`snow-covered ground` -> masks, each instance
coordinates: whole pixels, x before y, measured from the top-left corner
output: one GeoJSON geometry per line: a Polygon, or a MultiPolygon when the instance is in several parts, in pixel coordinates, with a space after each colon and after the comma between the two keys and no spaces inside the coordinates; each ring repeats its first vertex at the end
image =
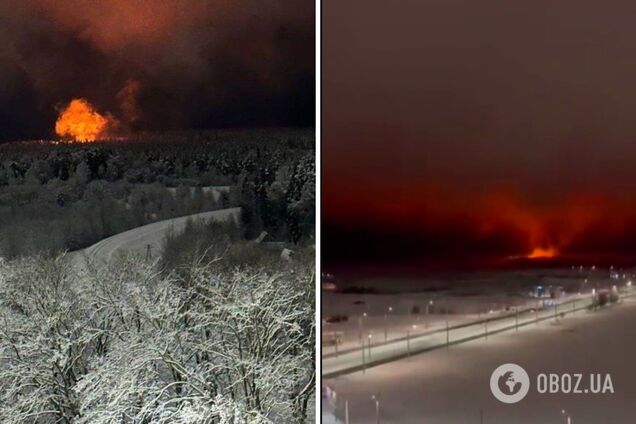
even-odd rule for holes
{"type": "MultiPolygon", "coordinates": [[[[194,198],[196,190],[200,190],[205,195],[212,195],[215,201],[220,201],[222,194],[229,194],[231,187],[229,186],[207,186],[203,187],[189,187],[191,197],[194,198]]],[[[173,196],[177,195],[178,188],[174,187],[168,187],[166,190],[173,196]]]]}
{"type": "Polygon", "coordinates": [[[348,400],[350,423],[376,423],[376,404],[372,396],[379,398],[380,423],[426,423],[437,424],[474,423],[495,424],[534,424],[567,423],[568,414],[573,424],[626,424],[636,422],[636,367],[633,363],[636,352],[636,301],[629,299],[615,306],[592,312],[582,311],[559,320],[547,320],[539,324],[521,327],[518,332],[512,331],[429,352],[355,373],[323,381],[337,393],[336,416],[344,423],[344,402],[348,400]],[[536,374],[549,372],[562,373],[611,373],[615,394],[538,394],[534,388],[536,374]],[[489,379],[492,371],[501,364],[511,362],[523,366],[530,374],[533,387],[527,397],[518,404],[508,405],[499,402],[490,394],[489,379]]]}
{"type": "MultiPolygon", "coordinates": [[[[379,347],[378,354],[391,352],[396,356],[406,352],[408,338],[416,348],[419,340],[435,331],[444,330],[448,326],[451,330],[450,338],[455,339],[477,335],[483,328],[475,326],[454,331],[453,327],[493,320],[491,330],[512,325],[516,318],[494,323],[499,318],[509,316],[519,309],[521,321],[528,321],[551,315],[550,292],[556,295],[555,302],[577,308],[586,306],[582,303],[575,305],[570,302],[575,299],[591,299],[593,291],[627,286],[631,281],[633,270],[622,270],[575,267],[564,269],[501,271],[489,271],[440,275],[419,279],[393,279],[383,278],[361,279],[349,284],[339,283],[339,288],[345,292],[323,292],[322,356],[323,360],[323,373],[342,372],[344,363],[351,365],[355,362],[362,363],[361,347],[370,343],[372,348],[379,347]],[[529,295],[538,285],[545,288],[544,296],[540,298],[529,295]],[[386,348],[379,346],[392,341],[396,341],[392,347],[386,348]],[[355,288],[355,293],[346,292],[350,288],[355,288]]],[[[439,341],[436,334],[419,347],[432,346],[439,341]]]]}
{"type": "Polygon", "coordinates": [[[165,220],[132,229],[105,239],[85,249],[70,254],[72,262],[78,266],[86,258],[103,261],[110,261],[118,254],[125,253],[145,255],[148,249],[153,257],[160,254],[166,235],[172,232],[177,233],[183,231],[188,220],[203,221],[215,220],[221,222],[232,220],[239,222],[241,208],[229,208],[214,211],[201,213],[165,220]]]}
{"type": "Polygon", "coordinates": [[[487,316],[493,316],[507,312],[516,307],[536,307],[537,300],[514,295],[482,294],[470,297],[447,293],[369,294],[362,295],[334,293],[324,293],[323,298],[323,318],[338,316],[347,316],[347,321],[323,323],[323,356],[336,353],[336,346],[333,342],[336,334],[340,341],[337,347],[340,352],[359,347],[362,340],[367,343],[366,337],[371,333],[373,343],[384,342],[388,340],[404,338],[407,334],[414,335],[445,327],[447,322],[451,326],[464,322],[478,320],[487,316]]]}
{"type": "MultiPolygon", "coordinates": [[[[362,349],[359,344],[356,349],[342,350],[337,354],[323,355],[322,370],[322,376],[329,377],[343,374],[384,363],[415,353],[436,349],[482,337],[486,338],[503,331],[518,331],[521,326],[534,325],[546,320],[559,320],[565,316],[585,311],[593,305],[593,298],[591,294],[575,295],[562,299],[559,303],[549,307],[528,309],[524,308],[517,311],[500,311],[496,313],[485,315],[481,318],[475,317],[454,325],[444,325],[442,330],[419,333],[414,332],[400,338],[378,343],[372,343],[373,335],[365,340],[368,348],[362,349]]],[[[630,297],[635,294],[630,292],[630,297]]]]}

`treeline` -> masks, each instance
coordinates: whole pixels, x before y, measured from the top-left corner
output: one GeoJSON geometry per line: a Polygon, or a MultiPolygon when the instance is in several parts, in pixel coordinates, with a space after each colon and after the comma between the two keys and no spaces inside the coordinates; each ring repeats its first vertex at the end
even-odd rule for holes
{"type": "Polygon", "coordinates": [[[187,267],[198,260],[205,260],[210,261],[223,256],[223,260],[218,266],[231,270],[237,267],[249,266],[257,268],[270,269],[274,266],[290,270],[295,268],[306,269],[313,269],[315,258],[315,248],[313,244],[293,246],[293,258],[285,259],[280,257],[282,248],[277,245],[270,246],[266,243],[260,243],[243,239],[242,230],[233,221],[227,222],[214,222],[188,221],[182,232],[168,234],[164,241],[161,252],[160,269],[169,272],[176,272],[187,267]]]}
{"type": "Polygon", "coordinates": [[[310,241],[313,236],[315,175],[313,131],[278,130],[274,131],[236,131],[142,134],[126,140],[113,140],[87,144],[68,144],[43,141],[15,143],[0,146],[0,256],[12,257],[44,252],[79,249],[118,232],[162,219],[232,206],[241,206],[243,210],[242,238],[253,238],[266,230],[270,235],[270,239],[298,243],[310,241]],[[210,191],[211,186],[231,187],[221,191],[210,191]]]}

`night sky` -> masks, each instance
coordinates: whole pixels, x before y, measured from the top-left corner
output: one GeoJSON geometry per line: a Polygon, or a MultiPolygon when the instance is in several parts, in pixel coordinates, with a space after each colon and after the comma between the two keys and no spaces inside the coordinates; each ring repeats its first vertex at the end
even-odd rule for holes
{"type": "Polygon", "coordinates": [[[323,230],[323,254],[326,265],[385,263],[403,260],[453,266],[468,262],[491,265],[541,249],[556,251],[559,258],[611,261],[636,254],[636,15],[636,3],[625,0],[596,1],[408,0],[391,3],[379,0],[326,0],[323,6],[323,230]]]}
{"type": "Polygon", "coordinates": [[[85,98],[101,113],[111,113],[134,130],[236,127],[309,126],[314,125],[315,83],[314,1],[262,0],[68,0],[24,0],[0,2],[0,141],[29,138],[46,138],[54,135],[53,127],[60,108],[74,98],[85,98]]]}

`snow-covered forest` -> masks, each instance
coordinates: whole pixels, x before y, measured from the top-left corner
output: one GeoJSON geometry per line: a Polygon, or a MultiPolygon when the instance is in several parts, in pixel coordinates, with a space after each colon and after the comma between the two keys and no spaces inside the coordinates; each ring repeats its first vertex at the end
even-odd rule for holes
{"type": "Polygon", "coordinates": [[[312,132],[294,130],[144,134],[131,139],[79,144],[53,143],[49,141],[0,144],[0,422],[10,424],[42,423],[97,424],[116,423],[191,424],[304,423],[313,421],[315,384],[314,219],[314,144],[312,132]],[[125,254],[106,260],[90,258],[78,251],[113,234],[169,218],[229,207],[241,207],[241,222],[188,221],[182,232],[166,234],[160,254],[152,258],[125,254]],[[281,246],[294,250],[293,258],[281,256],[281,246]],[[209,189],[222,187],[216,194],[209,189]]]}
{"type": "Polygon", "coordinates": [[[159,220],[232,206],[241,206],[243,219],[242,231],[245,238],[255,238],[265,229],[272,239],[294,243],[312,242],[314,227],[314,150],[313,133],[300,130],[266,130],[260,131],[231,131],[143,134],[127,140],[116,140],[85,144],[55,144],[50,141],[0,144],[0,257],[11,257],[43,253],[54,254],[67,250],[77,250],[111,235],[159,220]],[[230,187],[217,199],[204,189],[213,186],[230,187]]]}
{"type": "Polygon", "coordinates": [[[175,272],[159,272],[155,266],[130,258],[108,266],[91,266],[77,271],[64,256],[53,258],[32,257],[3,262],[0,266],[0,423],[189,423],[303,423],[312,411],[315,379],[314,358],[314,285],[311,267],[287,270],[246,267],[222,268],[223,258],[193,262],[175,272]]]}

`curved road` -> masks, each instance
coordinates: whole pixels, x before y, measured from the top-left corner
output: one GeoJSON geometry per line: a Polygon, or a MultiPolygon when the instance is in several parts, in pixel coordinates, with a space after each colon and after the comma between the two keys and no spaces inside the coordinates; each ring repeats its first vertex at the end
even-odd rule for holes
{"type": "Polygon", "coordinates": [[[123,253],[129,253],[145,255],[149,245],[151,254],[154,258],[161,251],[163,242],[168,233],[173,231],[177,233],[183,231],[188,220],[199,221],[208,221],[227,222],[231,220],[238,222],[240,218],[241,208],[237,207],[189,215],[156,222],[132,229],[112,236],[98,242],[82,250],[70,253],[72,264],[77,265],[82,263],[83,259],[98,260],[107,262],[117,255],[123,253]]]}

